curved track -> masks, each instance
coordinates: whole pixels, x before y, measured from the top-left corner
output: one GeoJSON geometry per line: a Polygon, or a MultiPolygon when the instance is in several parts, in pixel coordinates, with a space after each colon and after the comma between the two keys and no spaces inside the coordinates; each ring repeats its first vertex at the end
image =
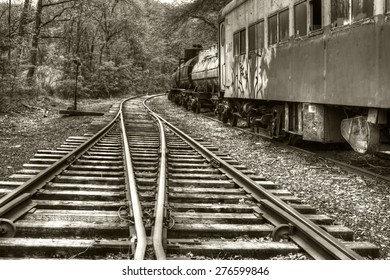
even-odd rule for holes
{"type": "Polygon", "coordinates": [[[342,226],[333,225],[330,218],[316,213],[313,207],[301,203],[298,198],[231,159],[228,155],[220,154],[217,148],[198,139],[191,138],[144,106],[141,98],[135,98],[113,108],[108,117],[95,121],[93,131],[81,137],[71,137],[55,151],[39,151],[25,168],[0,185],[0,242],[0,256],[4,258],[120,258],[143,259],[190,258],[238,258],[253,257],[263,259],[278,255],[304,253],[315,259],[359,259],[366,256],[376,257],[379,251],[373,244],[351,242],[354,233],[342,226]]]}

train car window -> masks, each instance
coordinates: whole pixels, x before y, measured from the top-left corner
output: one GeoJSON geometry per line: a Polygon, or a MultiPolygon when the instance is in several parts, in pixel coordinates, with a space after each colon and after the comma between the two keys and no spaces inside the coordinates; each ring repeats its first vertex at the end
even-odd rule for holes
{"type": "Polygon", "coordinates": [[[353,21],[354,22],[358,21],[362,19],[368,18],[373,16],[374,0],[331,0],[331,19],[333,27],[341,26],[349,24],[353,21]]]}
{"type": "Polygon", "coordinates": [[[225,44],[225,28],[224,24],[221,24],[220,31],[220,42],[221,46],[224,46],[225,44]]]}
{"type": "Polygon", "coordinates": [[[257,49],[256,30],[256,25],[253,25],[249,27],[248,32],[249,50],[249,51],[253,51],[257,49]]]}
{"type": "Polygon", "coordinates": [[[257,42],[257,48],[259,49],[263,49],[264,47],[264,21],[262,21],[256,24],[257,42]]]}
{"type": "Polygon", "coordinates": [[[234,56],[235,56],[239,55],[239,51],[240,43],[239,45],[240,39],[240,33],[238,32],[233,35],[233,46],[234,56]]]}
{"type": "Polygon", "coordinates": [[[277,43],[277,15],[276,15],[269,17],[268,22],[268,37],[269,45],[272,45],[277,43]]]}
{"type": "Polygon", "coordinates": [[[322,29],[322,0],[311,0],[309,4],[310,4],[310,23],[309,30],[311,31],[315,31],[321,29],[322,29]]]}
{"type": "Polygon", "coordinates": [[[374,16],[373,15],[374,0],[352,0],[352,17],[353,21],[356,21],[370,17],[374,16]]]}
{"type": "Polygon", "coordinates": [[[246,31],[245,29],[241,31],[240,32],[240,54],[245,54],[246,52],[246,31]]]}
{"type": "Polygon", "coordinates": [[[331,0],[331,19],[332,25],[333,27],[337,27],[349,24],[350,22],[350,0],[331,0]]]}
{"type": "Polygon", "coordinates": [[[307,3],[306,1],[295,5],[294,10],[295,32],[295,36],[298,37],[307,35],[307,3]]]}
{"type": "Polygon", "coordinates": [[[288,40],[289,36],[289,11],[288,9],[279,13],[279,41],[282,42],[288,40]]]}

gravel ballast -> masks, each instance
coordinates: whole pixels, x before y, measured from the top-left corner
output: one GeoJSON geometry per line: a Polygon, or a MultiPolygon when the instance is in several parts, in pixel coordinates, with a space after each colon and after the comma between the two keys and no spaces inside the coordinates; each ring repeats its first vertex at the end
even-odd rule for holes
{"type": "Polygon", "coordinates": [[[295,151],[278,147],[269,141],[234,129],[226,125],[207,119],[188,111],[170,102],[165,95],[150,100],[148,104],[169,121],[193,136],[203,137],[219,148],[221,152],[225,152],[254,171],[293,193],[307,203],[317,208],[320,214],[325,214],[333,218],[337,224],[342,224],[351,228],[355,233],[354,237],[355,241],[367,241],[376,244],[380,249],[380,259],[390,259],[390,187],[388,183],[347,172],[325,160],[295,151]]]}

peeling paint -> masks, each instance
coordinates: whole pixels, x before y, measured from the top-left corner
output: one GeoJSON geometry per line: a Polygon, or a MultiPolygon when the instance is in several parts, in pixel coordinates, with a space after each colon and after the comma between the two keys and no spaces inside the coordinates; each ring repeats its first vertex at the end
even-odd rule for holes
{"type": "Polygon", "coordinates": [[[268,68],[270,68],[270,64],[274,56],[275,58],[276,56],[277,49],[276,46],[270,46],[269,48],[264,51],[264,61],[266,64],[268,68]]]}

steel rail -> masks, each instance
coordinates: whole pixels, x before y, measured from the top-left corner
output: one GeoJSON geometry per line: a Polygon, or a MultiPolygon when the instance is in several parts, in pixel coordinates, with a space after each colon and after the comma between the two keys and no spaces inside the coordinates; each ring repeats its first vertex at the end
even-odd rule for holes
{"type": "MultiPolygon", "coordinates": [[[[117,120],[120,115],[120,109],[117,114],[110,123],[103,128],[84,143],[80,146],[71,151],[53,164],[49,167],[45,169],[32,178],[10,192],[0,198],[0,207],[2,210],[1,216],[9,215],[14,216],[14,214],[7,213],[10,212],[18,206],[15,202],[21,194],[29,193],[32,195],[52,180],[59,174],[66,169],[69,165],[80,157],[89,149],[99,141],[105,135],[109,132],[117,120]]],[[[22,214],[26,213],[31,209],[25,208],[22,214]]],[[[122,101],[121,106],[122,106],[124,101],[122,101]]],[[[22,216],[19,213],[18,216],[22,216]]]]}
{"type": "Polygon", "coordinates": [[[163,123],[161,121],[157,115],[145,104],[146,99],[143,103],[145,107],[157,121],[159,126],[160,136],[160,164],[159,173],[158,188],[157,199],[155,209],[155,220],[153,230],[153,237],[152,237],[155,254],[157,260],[166,260],[165,246],[163,242],[165,205],[166,197],[166,165],[167,167],[166,158],[167,150],[166,145],[166,141],[163,123]]]}
{"type": "MultiPolygon", "coordinates": [[[[218,168],[239,185],[244,187],[253,197],[263,205],[277,214],[283,220],[293,225],[296,230],[296,238],[291,238],[306,250],[314,246],[316,247],[315,253],[314,250],[311,255],[316,259],[334,259],[353,260],[362,259],[362,257],[342,244],[335,238],[308,219],[304,217],[297,211],[257,183],[213,153],[160,116],[158,116],[168,127],[189,144],[203,155],[208,161],[214,165],[218,165],[218,168]]],[[[149,99],[156,97],[152,95],[149,99]]]]}
{"type": "Polygon", "coordinates": [[[131,155],[124,121],[123,112],[121,112],[121,118],[120,122],[121,124],[122,138],[124,150],[124,159],[126,175],[127,197],[128,201],[131,201],[131,209],[133,210],[134,224],[136,232],[136,240],[137,242],[134,254],[134,260],[143,260],[145,256],[146,248],[147,244],[147,240],[145,228],[143,222],[143,214],[141,204],[138,197],[137,186],[135,177],[134,170],[131,159],[131,155]]]}
{"type": "Polygon", "coordinates": [[[24,205],[20,206],[20,203],[25,201],[59,174],[67,168],[71,164],[79,158],[105,136],[114,126],[118,119],[121,119],[122,136],[124,144],[126,173],[129,184],[127,184],[127,193],[129,204],[129,210],[133,205],[133,211],[135,218],[135,222],[137,238],[137,244],[135,252],[135,259],[143,259],[145,254],[147,241],[142,219],[142,213],[136,189],[134,173],[132,169],[130,153],[124,125],[124,121],[122,108],[124,103],[129,100],[137,98],[137,96],[123,100],[120,105],[118,112],[109,124],[108,124],[84,143],[64,156],[52,165],[41,172],[23,184],[4,196],[0,198],[0,217],[11,218],[12,216],[12,221],[2,220],[2,222],[12,225],[15,220],[29,211],[36,204],[24,205]]]}

